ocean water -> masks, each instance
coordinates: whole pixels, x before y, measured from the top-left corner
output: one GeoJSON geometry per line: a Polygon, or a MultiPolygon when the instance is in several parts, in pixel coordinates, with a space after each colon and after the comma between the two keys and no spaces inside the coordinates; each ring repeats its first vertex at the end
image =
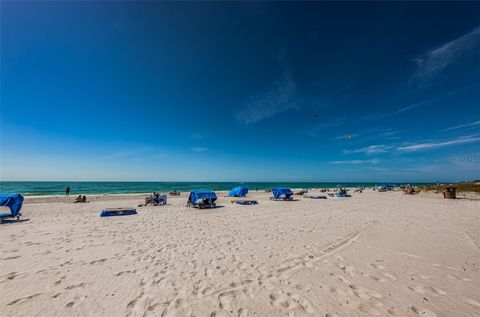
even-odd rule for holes
{"type": "MultiPolygon", "coordinates": [[[[136,193],[167,192],[175,190],[180,191],[189,191],[197,189],[228,190],[236,186],[242,185],[247,187],[252,191],[258,187],[259,190],[276,187],[299,188],[332,188],[338,185],[345,187],[372,187],[381,183],[355,183],[313,182],[248,182],[242,183],[238,182],[87,182],[35,181],[0,181],[0,193],[19,193],[26,196],[47,195],[64,195],[66,186],[71,186],[71,195],[87,194],[117,194],[136,193]]],[[[424,185],[427,183],[410,183],[413,185],[424,185]]],[[[391,185],[401,185],[399,182],[391,185]]]]}

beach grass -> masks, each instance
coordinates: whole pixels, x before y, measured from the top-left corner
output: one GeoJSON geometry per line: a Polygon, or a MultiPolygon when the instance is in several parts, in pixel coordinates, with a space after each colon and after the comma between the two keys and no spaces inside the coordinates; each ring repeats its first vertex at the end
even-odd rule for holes
{"type": "Polygon", "coordinates": [[[430,191],[434,191],[437,193],[443,192],[443,190],[447,187],[456,187],[456,191],[459,192],[469,192],[480,193],[480,184],[468,183],[456,183],[452,184],[430,185],[420,186],[417,191],[423,191],[427,192],[430,191]]]}

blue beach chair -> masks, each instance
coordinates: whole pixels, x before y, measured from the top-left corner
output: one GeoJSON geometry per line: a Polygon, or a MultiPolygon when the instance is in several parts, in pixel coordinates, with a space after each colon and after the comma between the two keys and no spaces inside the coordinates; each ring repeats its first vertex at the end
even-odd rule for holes
{"type": "Polygon", "coordinates": [[[278,200],[289,201],[293,200],[293,193],[291,189],[285,188],[272,188],[272,191],[273,197],[269,198],[272,200],[278,200]]]}
{"type": "Polygon", "coordinates": [[[190,193],[187,203],[187,207],[195,207],[199,209],[204,208],[212,208],[216,207],[215,201],[217,200],[217,196],[216,195],[213,191],[205,190],[195,190],[190,193]]]}
{"type": "Polygon", "coordinates": [[[234,188],[229,192],[228,197],[245,197],[248,192],[248,188],[244,186],[239,186],[234,188]]]}
{"type": "Polygon", "coordinates": [[[20,220],[19,219],[22,214],[20,212],[23,202],[24,199],[22,195],[18,194],[0,194],[0,206],[4,206],[9,207],[10,211],[10,213],[1,213],[0,216],[0,221],[11,218],[16,218],[16,220],[20,220]]]}

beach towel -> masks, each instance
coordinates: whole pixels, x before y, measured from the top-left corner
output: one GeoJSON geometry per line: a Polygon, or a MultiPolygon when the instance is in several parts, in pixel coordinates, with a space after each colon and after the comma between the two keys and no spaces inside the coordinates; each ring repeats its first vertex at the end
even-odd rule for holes
{"type": "Polygon", "coordinates": [[[308,198],[313,199],[327,199],[327,197],[325,196],[308,196],[308,198]]]}
{"type": "Polygon", "coordinates": [[[236,201],[236,204],[243,205],[254,205],[258,204],[258,201],[253,200],[250,200],[246,201],[236,201]]]}
{"type": "Polygon", "coordinates": [[[108,208],[101,211],[103,212],[100,213],[100,217],[121,216],[130,215],[138,214],[137,213],[136,209],[126,208],[108,208]]]}

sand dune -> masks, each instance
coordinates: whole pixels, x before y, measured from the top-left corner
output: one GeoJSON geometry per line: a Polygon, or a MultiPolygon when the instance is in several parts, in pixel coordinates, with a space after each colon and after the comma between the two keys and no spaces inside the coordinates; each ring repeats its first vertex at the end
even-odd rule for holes
{"type": "Polygon", "coordinates": [[[432,195],[404,196],[397,192],[379,193],[368,191],[346,199],[311,200],[302,198],[296,202],[270,202],[266,194],[252,194],[261,204],[253,206],[231,205],[228,198],[219,198],[219,204],[225,207],[209,210],[197,210],[184,207],[186,197],[170,198],[167,206],[138,208],[139,215],[121,217],[101,218],[97,215],[104,207],[135,206],[143,201],[139,196],[104,197],[82,205],[58,202],[51,198],[28,199],[23,210],[27,222],[1,225],[1,246],[0,299],[2,316],[330,316],[480,316],[480,202],[465,200],[444,200],[432,195]]]}

